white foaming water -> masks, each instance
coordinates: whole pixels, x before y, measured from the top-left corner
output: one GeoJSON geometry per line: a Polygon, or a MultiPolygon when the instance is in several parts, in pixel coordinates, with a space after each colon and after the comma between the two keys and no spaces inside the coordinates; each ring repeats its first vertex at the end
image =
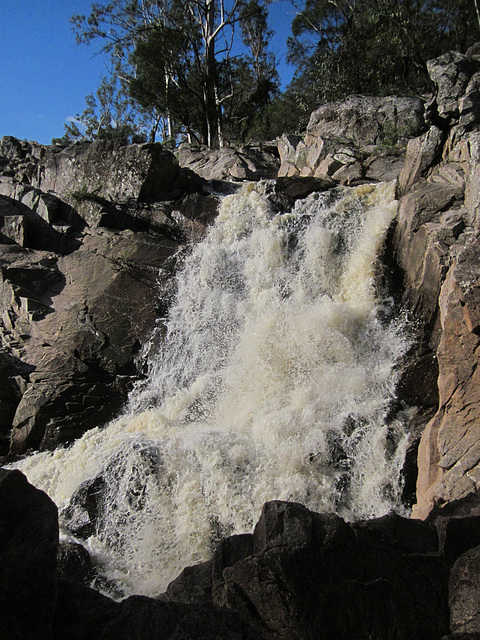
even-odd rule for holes
{"type": "Polygon", "coordinates": [[[149,382],[133,394],[127,414],[105,427],[88,432],[70,448],[35,455],[17,464],[35,485],[45,490],[62,510],[79,484],[102,474],[104,497],[95,535],[87,541],[105,575],[120,581],[124,592],[157,595],[183,567],[208,558],[217,539],[222,536],[251,530],[265,501],[275,499],[299,501],[316,511],[335,511],[349,520],[381,515],[400,505],[400,472],[407,440],[400,420],[389,417],[397,379],[396,364],[407,346],[399,320],[388,319],[388,301],[379,299],[376,285],[377,256],[396,209],[393,184],[341,189],[308,197],[287,214],[274,214],[259,185],[246,185],[239,194],[224,198],[217,221],[204,241],[194,248],[178,277],[176,302],[171,310],[164,345],[152,364],[149,382]]]}

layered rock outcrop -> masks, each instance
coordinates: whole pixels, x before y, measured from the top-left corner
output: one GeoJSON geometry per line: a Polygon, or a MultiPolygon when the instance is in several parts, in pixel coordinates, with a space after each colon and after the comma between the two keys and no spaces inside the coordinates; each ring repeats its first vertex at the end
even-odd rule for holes
{"type": "Polygon", "coordinates": [[[353,184],[363,181],[387,181],[396,179],[403,165],[404,157],[404,147],[408,139],[420,133],[425,127],[423,101],[419,99],[391,97],[383,98],[355,95],[340,102],[327,104],[312,113],[306,132],[303,136],[283,135],[279,141],[280,165],[279,176],[329,176],[342,183],[353,184]]]}
{"type": "Polygon", "coordinates": [[[432,126],[426,133],[408,143],[405,165],[398,182],[400,202],[393,242],[393,250],[403,275],[403,298],[418,323],[417,345],[410,357],[404,382],[405,398],[420,407],[421,436],[418,463],[417,503],[412,511],[415,517],[426,517],[433,509],[477,492],[479,485],[478,427],[480,416],[477,373],[478,354],[479,248],[478,195],[480,188],[478,169],[478,127],[480,123],[480,104],[476,98],[477,75],[480,70],[480,57],[476,46],[465,55],[458,53],[446,54],[428,64],[431,76],[436,85],[436,94],[428,106],[426,116],[432,126]],[[430,420],[429,405],[437,411],[430,420]]]}
{"type": "Polygon", "coordinates": [[[141,348],[164,313],[176,253],[188,242],[202,236],[209,219],[215,215],[217,199],[202,190],[203,180],[179,166],[174,157],[157,145],[135,145],[121,148],[105,141],[61,150],[3,137],[0,146],[2,169],[0,180],[0,298],[1,454],[19,454],[29,449],[51,448],[79,437],[86,430],[105,422],[118,412],[140,370],[138,360],[141,348]]]}
{"type": "Polygon", "coordinates": [[[231,148],[213,149],[182,144],[175,154],[181,166],[190,169],[203,178],[210,181],[225,181],[234,182],[247,180],[252,181],[263,179],[276,178],[278,171],[278,153],[277,146],[273,143],[246,146],[236,149],[231,148]]]}

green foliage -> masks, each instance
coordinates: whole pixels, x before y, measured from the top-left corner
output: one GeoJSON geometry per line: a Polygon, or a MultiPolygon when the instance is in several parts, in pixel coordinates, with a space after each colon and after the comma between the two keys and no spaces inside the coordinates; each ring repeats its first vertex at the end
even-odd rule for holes
{"type": "Polygon", "coordinates": [[[240,9],[240,24],[243,43],[250,53],[224,60],[220,66],[221,76],[221,99],[224,136],[230,142],[244,143],[251,140],[265,137],[265,132],[268,128],[267,124],[269,107],[274,99],[279,93],[279,77],[276,69],[277,63],[275,57],[269,52],[268,45],[273,33],[268,27],[268,16],[266,7],[255,0],[248,0],[240,9]]]}
{"type": "Polygon", "coordinates": [[[292,36],[288,42],[290,61],[296,65],[297,71],[289,90],[297,95],[301,110],[307,114],[323,103],[340,99],[350,94],[363,93],[382,96],[390,94],[419,95],[431,90],[425,62],[449,50],[465,51],[479,36],[474,0],[320,0],[307,0],[292,25],[292,36]]]}
{"type": "MultiPolygon", "coordinates": [[[[288,44],[288,60],[297,67],[291,86],[280,96],[276,60],[268,48],[272,33],[268,26],[268,0],[111,0],[92,4],[91,15],[72,17],[78,43],[100,42],[102,52],[109,57],[109,73],[95,93],[86,97],[86,109],[67,125],[64,137],[55,139],[56,144],[99,138],[117,139],[122,144],[158,138],[172,146],[184,139],[214,146],[268,138],[305,129],[311,112],[321,104],[356,93],[418,95],[431,91],[425,61],[453,49],[464,51],[478,38],[480,22],[477,0],[291,0],[297,10],[288,44]]],[[[396,144],[391,135],[384,143],[391,146],[396,144]]]]}
{"type": "MultiPolygon", "coordinates": [[[[121,85],[118,94],[128,105],[142,114],[143,119],[150,118],[149,139],[159,134],[163,141],[174,143],[183,136],[211,145],[221,145],[226,140],[245,140],[253,134],[261,110],[266,108],[278,91],[278,79],[275,59],[268,52],[268,44],[271,34],[267,25],[266,0],[113,0],[107,4],[93,3],[90,16],[76,16],[72,19],[77,35],[77,42],[88,44],[96,40],[102,43],[102,52],[110,56],[112,78],[121,85]],[[231,52],[239,33],[248,53],[234,57],[231,52]]],[[[72,126],[69,131],[71,138],[112,135],[121,131],[120,120],[114,120],[112,132],[107,121],[116,110],[103,110],[101,100],[93,109],[89,95],[86,110],[77,119],[81,124],[76,132],[72,126]]],[[[123,123],[138,126],[138,116],[131,117],[126,107],[122,112],[123,123]]]]}
{"type": "Polygon", "coordinates": [[[137,142],[144,142],[148,139],[145,123],[142,119],[140,114],[124,91],[115,76],[109,79],[103,78],[95,96],[91,94],[85,97],[86,109],[65,125],[65,132],[63,138],[52,140],[52,143],[65,145],[83,141],[91,141],[97,139],[108,139],[117,141],[121,146],[137,142]]]}
{"type": "Polygon", "coordinates": [[[95,202],[103,204],[105,200],[100,197],[94,192],[90,191],[84,184],[77,190],[72,192],[71,196],[77,203],[88,202],[95,202]]]}
{"type": "Polygon", "coordinates": [[[163,128],[161,132],[163,141],[174,139],[183,131],[196,140],[203,127],[203,96],[200,76],[191,39],[180,30],[165,24],[157,24],[138,42],[132,55],[132,62],[135,72],[129,78],[129,92],[134,101],[146,110],[155,110],[163,115],[163,128]]]}

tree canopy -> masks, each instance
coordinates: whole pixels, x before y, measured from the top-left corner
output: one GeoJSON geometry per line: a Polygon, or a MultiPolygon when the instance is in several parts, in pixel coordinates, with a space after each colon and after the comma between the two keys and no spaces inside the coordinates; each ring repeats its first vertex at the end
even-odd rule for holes
{"type": "MultiPolygon", "coordinates": [[[[163,140],[176,141],[183,136],[211,146],[222,146],[226,138],[233,141],[245,141],[254,131],[257,112],[269,104],[278,92],[279,81],[274,57],[268,50],[269,29],[267,24],[268,14],[263,0],[113,0],[107,4],[93,4],[91,15],[72,17],[78,43],[101,42],[101,51],[109,55],[110,71],[119,98],[116,104],[121,105],[124,113],[134,104],[142,115],[143,135],[150,119],[149,138],[154,139],[159,132],[163,140]]],[[[77,119],[83,125],[92,115],[85,113],[77,119]]],[[[109,111],[115,124],[114,111],[109,111]]]]}
{"type": "Polygon", "coordinates": [[[96,93],[86,97],[86,110],[66,126],[65,141],[111,136],[125,143],[149,139],[174,145],[184,139],[212,146],[269,138],[304,128],[312,110],[326,102],[340,99],[352,93],[420,95],[431,91],[425,62],[449,50],[465,51],[480,35],[480,0],[290,0],[296,12],[288,41],[288,59],[296,68],[294,79],[284,92],[280,93],[276,59],[268,47],[272,33],[268,24],[270,0],[106,0],[93,4],[89,15],[72,17],[78,43],[100,42],[100,51],[108,56],[108,71],[96,93]]]}
{"type": "Polygon", "coordinates": [[[322,103],[342,98],[349,94],[362,93],[377,95],[397,94],[404,95],[421,94],[430,90],[426,61],[448,50],[465,51],[480,35],[476,0],[305,0],[292,23],[292,35],[288,40],[289,59],[298,68],[290,90],[296,95],[300,107],[307,111],[322,103]]]}

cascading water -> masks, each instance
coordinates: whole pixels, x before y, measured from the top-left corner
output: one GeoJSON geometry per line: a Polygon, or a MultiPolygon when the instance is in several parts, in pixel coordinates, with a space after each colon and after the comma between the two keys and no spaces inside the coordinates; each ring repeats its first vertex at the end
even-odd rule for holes
{"type": "Polygon", "coordinates": [[[18,464],[33,484],[45,490],[57,502],[65,525],[73,512],[68,500],[82,483],[97,478],[97,526],[87,542],[104,574],[122,584],[123,593],[159,594],[184,566],[206,559],[220,536],[251,530],[265,501],[276,499],[299,501],[315,511],[335,511],[348,519],[379,516],[400,505],[400,476],[407,441],[400,418],[391,416],[397,378],[396,365],[407,346],[401,321],[388,313],[391,303],[378,295],[377,255],[396,210],[393,183],[339,189],[309,196],[288,213],[275,215],[260,185],[246,185],[237,195],[224,197],[216,223],[188,257],[178,277],[176,301],[171,310],[162,347],[151,364],[149,382],[133,393],[126,414],[104,428],[93,429],[68,449],[34,455],[18,464]]]}

